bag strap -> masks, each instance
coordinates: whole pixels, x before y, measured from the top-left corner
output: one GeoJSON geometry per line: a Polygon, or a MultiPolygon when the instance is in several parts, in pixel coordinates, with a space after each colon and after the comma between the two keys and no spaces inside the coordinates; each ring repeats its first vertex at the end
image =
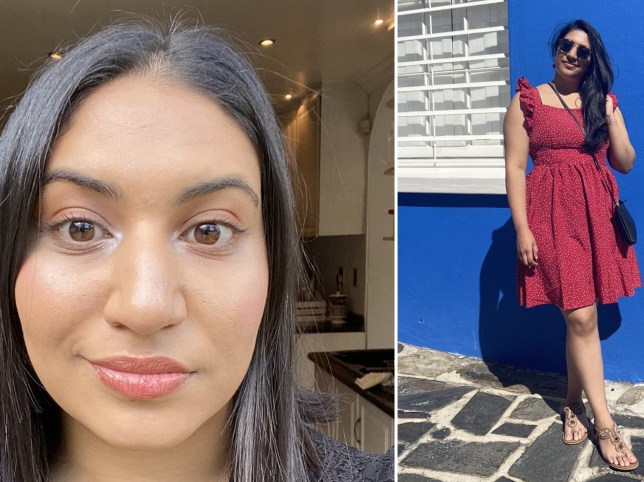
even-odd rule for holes
{"type": "MultiPolygon", "coordinates": [[[[548,84],[552,89],[560,101],[563,106],[567,111],[573,119],[580,129],[585,138],[586,134],[585,130],[578,119],[572,112],[552,82],[548,82],[548,84]]],[[[619,201],[613,194],[612,190],[609,185],[604,176],[599,163],[594,152],[591,155],[593,159],[595,165],[600,174],[600,177],[605,188],[615,205],[618,205],[619,201]]]]}

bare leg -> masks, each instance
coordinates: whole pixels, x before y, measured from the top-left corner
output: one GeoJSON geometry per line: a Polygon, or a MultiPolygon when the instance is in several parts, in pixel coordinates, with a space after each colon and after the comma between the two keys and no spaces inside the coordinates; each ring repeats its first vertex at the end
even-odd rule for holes
{"type": "MultiPolygon", "coordinates": [[[[572,385],[568,388],[569,395],[575,395],[578,391],[577,383],[581,385],[592,408],[595,426],[601,429],[613,427],[614,423],[608,409],[605,393],[603,363],[597,321],[597,308],[595,304],[582,308],[570,310],[562,310],[567,326],[567,361],[569,368],[572,368],[572,385]]],[[[637,460],[629,448],[624,455],[619,453],[609,440],[599,440],[599,447],[607,462],[626,467],[637,460]]]]}
{"type": "Polygon", "coordinates": [[[567,375],[567,392],[566,401],[575,402],[581,402],[583,389],[580,377],[574,364],[571,359],[570,348],[569,344],[570,344],[571,337],[567,335],[566,342],[566,353],[567,375]]]}
{"type": "MultiPolygon", "coordinates": [[[[574,409],[575,405],[583,407],[582,395],[583,389],[579,375],[575,366],[571,359],[569,343],[572,337],[568,336],[566,340],[567,385],[567,393],[565,405],[571,408],[574,414],[574,409]]],[[[571,427],[564,421],[564,438],[566,442],[578,441],[582,440],[588,432],[588,420],[585,416],[578,414],[578,422],[571,427]]]]}

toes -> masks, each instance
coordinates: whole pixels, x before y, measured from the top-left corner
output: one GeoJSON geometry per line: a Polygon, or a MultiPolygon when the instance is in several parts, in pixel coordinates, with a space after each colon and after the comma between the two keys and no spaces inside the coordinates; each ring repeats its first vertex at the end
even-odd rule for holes
{"type": "Polygon", "coordinates": [[[637,460],[632,453],[628,454],[619,454],[616,458],[616,464],[622,467],[626,467],[636,462],[637,460]]]}

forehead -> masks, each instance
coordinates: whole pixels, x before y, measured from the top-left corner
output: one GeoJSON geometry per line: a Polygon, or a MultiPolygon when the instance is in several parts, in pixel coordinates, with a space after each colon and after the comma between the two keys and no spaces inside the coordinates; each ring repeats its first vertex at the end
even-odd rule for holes
{"type": "Polygon", "coordinates": [[[566,33],[567,34],[563,37],[572,41],[578,45],[583,45],[590,48],[590,43],[587,33],[582,30],[577,29],[573,29],[566,33]]]}
{"type": "Polygon", "coordinates": [[[218,102],[201,91],[176,81],[154,78],[143,75],[132,75],[118,78],[100,86],[81,101],[71,114],[67,129],[100,131],[104,133],[118,133],[127,137],[145,135],[157,137],[157,132],[182,132],[187,125],[193,133],[193,137],[201,137],[217,136],[217,132],[212,129],[212,124],[218,125],[222,131],[238,131],[239,136],[247,137],[240,127],[218,102]]]}
{"type": "Polygon", "coordinates": [[[214,100],[201,92],[177,82],[161,81],[142,76],[120,77],[103,85],[84,99],[73,112],[62,135],[57,139],[47,166],[47,170],[73,168],[101,178],[138,177],[142,179],[161,180],[173,177],[187,183],[201,181],[204,176],[213,177],[232,175],[245,177],[259,191],[259,165],[253,144],[237,122],[214,100]]]}

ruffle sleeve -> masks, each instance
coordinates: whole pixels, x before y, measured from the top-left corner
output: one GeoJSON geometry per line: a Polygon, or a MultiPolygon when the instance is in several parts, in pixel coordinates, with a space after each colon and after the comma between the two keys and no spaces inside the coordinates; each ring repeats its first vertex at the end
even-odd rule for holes
{"type": "Polygon", "coordinates": [[[613,110],[614,112],[617,107],[619,102],[617,97],[613,92],[609,92],[608,95],[612,99],[613,103],[613,110]]]}
{"type": "Polygon", "coordinates": [[[533,88],[529,82],[525,77],[522,77],[517,80],[516,87],[516,91],[519,92],[521,106],[529,133],[531,132],[532,128],[535,107],[539,102],[539,94],[536,88],[533,88]]]}

